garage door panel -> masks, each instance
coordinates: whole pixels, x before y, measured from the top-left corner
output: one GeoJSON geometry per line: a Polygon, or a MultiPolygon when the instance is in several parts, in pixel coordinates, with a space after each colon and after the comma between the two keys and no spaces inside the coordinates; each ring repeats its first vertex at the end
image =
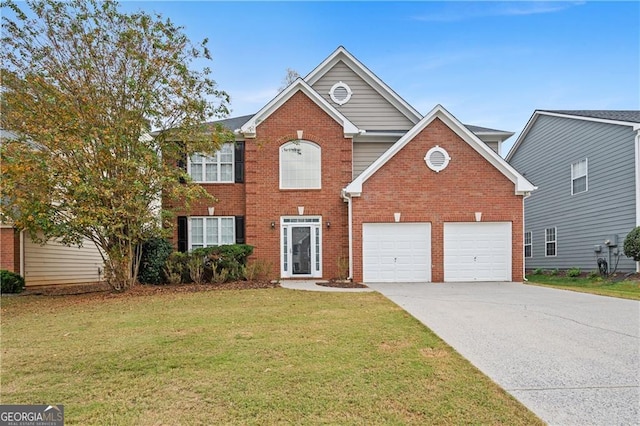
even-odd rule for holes
{"type": "Polygon", "coordinates": [[[365,281],[374,282],[421,282],[430,281],[431,275],[431,261],[430,257],[431,249],[431,229],[429,223],[376,223],[374,224],[363,224],[363,275],[365,281]]]}
{"type": "Polygon", "coordinates": [[[445,281],[509,281],[511,277],[512,259],[511,222],[479,222],[474,223],[444,223],[444,273],[445,281]]]}

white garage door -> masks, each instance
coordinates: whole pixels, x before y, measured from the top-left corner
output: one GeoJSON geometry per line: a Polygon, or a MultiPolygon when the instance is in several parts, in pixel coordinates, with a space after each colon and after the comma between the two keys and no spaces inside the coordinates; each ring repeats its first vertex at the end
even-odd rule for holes
{"type": "Polygon", "coordinates": [[[369,223],[363,225],[363,277],[365,282],[429,282],[431,278],[431,228],[430,223],[369,223]]]}
{"type": "Polygon", "coordinates": [[[444,281],[510,281],[512,265],[512,231],[510,222],[476,222],[472,223],[444,223],[444,281]]]}

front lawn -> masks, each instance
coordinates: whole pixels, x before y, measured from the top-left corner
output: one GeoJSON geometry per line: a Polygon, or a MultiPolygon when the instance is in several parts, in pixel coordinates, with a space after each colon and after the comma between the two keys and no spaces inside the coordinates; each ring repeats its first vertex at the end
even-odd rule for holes
{"type": "Polygon", "coordinates": [[[543,424],[540,420],[413,318],[377,293],[316,293],[276,289],[140,295],[35,296],[2,297],[0,404],[64,404],[66,424],[393,424],[543,424]]]}
{"type": "Polygon", "coordinates": [[[585,277],[569,277],[562,275],[553,275],[541,273],[537,274],[527,274],[526,276],[528,283],[553,287],[608,296],[630,299],[640,300],[640,281],[637,279],[605,279],[598,277],[593,278],[585,277]]]}

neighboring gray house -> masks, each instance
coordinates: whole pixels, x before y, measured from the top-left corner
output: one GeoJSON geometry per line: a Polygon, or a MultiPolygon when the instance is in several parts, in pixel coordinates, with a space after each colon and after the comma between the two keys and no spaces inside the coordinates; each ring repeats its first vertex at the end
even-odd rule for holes
{"type": "Polygon", "coordinates": [[[633,228],[640,225],[640,111],[582,110],[536,110],[505,159],[538,188],[525,201],[524,255],[526,269],[564,269],[578,267],[585,271],[598,270],[598,260],[605,260],[610,273],[616,266],[619,272],[639,271],[637,263],[623,254],[623,243],[626,236],[633,228]]]}

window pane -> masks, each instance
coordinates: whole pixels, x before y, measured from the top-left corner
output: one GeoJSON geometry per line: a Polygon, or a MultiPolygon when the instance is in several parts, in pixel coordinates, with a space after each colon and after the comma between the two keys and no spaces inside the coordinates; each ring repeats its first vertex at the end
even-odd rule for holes
{"type": "Polygon", "coordinates": [[[191,163],[190,175],[194,181],[202,181],[202,164],[199,164],[191,163]]]}
{"type": "Polygon", "coordinates": [[[217,218],[206,218],[206,238],[205,245],[207,246],[218,245],[217,230],[218,229],[217,222],[217,218]]]}
{"type": "Polygon", "coordinates": [[[196,245],[202,246],[203,242],[203,219],[191,219],[191,238],[192,248],[196,245]]]}
{"type": "Polygon", "coordinates": [[[291,142],[282,146],[280,150],[280,162],[281,182],[282,188],[291,188],[300,189],[321,187],[321,150],[317,145],[307,142],[302,141],[297,143],[291,142]]]}
{"type": "Polygon", "coordinates": [[[532,252],[532,248],[531,245],[525,245],[524,249],[524,253],[525,257],[532,257],[531,250],[532,252]]]}
{"type": "Polygon", "coordinates": [[[218,158],[219,158],[220,163],[232,163],[233,161],[233,144],[226,143],[228,144],[224,144],[218,154],[219,154],[218,158]]]}
{"type": "Polygon", "coordinates": [[[547,243],[546,246],[546,255],[549,256],[555,256],[556,254],[556,244],[554,243],[547,243]]]}
{"type": "Polygon", "coordinates": [[[526,232],[524,235],[524,243],[527,244],[531,244],[531,236],[532,238],[531,232],[526,232]]]}
{"type": "Polygon", "coordinates": [[[205,176],[206,181],[210,182],[214,182],[218,180],[217,177],[217,166],[218,165],[209,163],[210,164],[206,164],[206,178],[205,176]]]}
{"type": "Polygon", "coordinates": [[[221,237],[220,244],[234,244],[234,218],[221,218],[221,237]]]}
{"type": "Polygon", "coordinates": [[[223,164],[219,167],[221,168],[220,175],[220,181],[223,182],[227,182],[232,181],[233,177],[233,166],[230,164],[223,164]]]}
{"type": "Polygon", "coordinates": [[[587,190],[586,183],[587,185],[587,178],[588,177],[584,176],[573,180],[572,185],[573,183],[573,194],[583,192],[587,190]]]}

